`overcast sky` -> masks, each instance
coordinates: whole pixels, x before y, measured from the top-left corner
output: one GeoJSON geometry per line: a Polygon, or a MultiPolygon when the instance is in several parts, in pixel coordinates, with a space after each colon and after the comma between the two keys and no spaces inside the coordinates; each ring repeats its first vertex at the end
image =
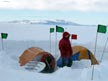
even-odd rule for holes
{"type": "Polygon", "coordinates": [[[39,19],[62,19],[69,20],[81,23],[94,24],[100,23],[104,24],[108,24],[107,21],[108,23],[108,8],[107,10],[108,6],[108,0],[0,0],[0,19],[3,20],[20,19],[36,19],[34,18],[39,19]]]}

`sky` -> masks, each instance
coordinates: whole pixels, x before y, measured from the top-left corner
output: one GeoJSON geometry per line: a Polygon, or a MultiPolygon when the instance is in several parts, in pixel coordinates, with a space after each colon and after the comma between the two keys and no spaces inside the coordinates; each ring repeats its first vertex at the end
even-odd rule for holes
{"type": "Polygon", "coordinates": [[[108,21],[107,23],[108,17],[108,0],[0,0],[0,21],[18,20],[34,20],[38,19],[39,20],[58,19],[71,21],[82,24],[96,24],[94,25],[101,24],[108,25],[108,21]]]}

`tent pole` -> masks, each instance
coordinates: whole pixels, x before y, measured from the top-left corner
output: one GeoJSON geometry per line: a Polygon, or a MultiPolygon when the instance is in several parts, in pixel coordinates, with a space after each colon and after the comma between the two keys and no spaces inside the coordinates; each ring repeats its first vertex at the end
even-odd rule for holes
{"type": "Polygon", "coordinates": [[[72,38],[71,40],[71,46],[72,44],[72,38]]]}
{"type": "Polygon", "coordinates": [[[55,41],[55,58],[56,56],[56,55],[57,51],[56,53],[57,49],[56,51],[57,45],[57,31],[55,37],[56,38],[55,41]]]}
{"type": "Polygon", "coordinates": [[[97,41],[98,33],[97,32],[96,37],[95,46],[94,55],[95,57],[96,53],[97,41]]]}
{"type": "Polygon", "coordinates": [[[2,52],[4,49],[3,39],[1,37],[1,40],[2,52]]]}
{"type": "Polygon", "coordinates": [[[50,54],[51,52],[51,32],[50,34],[50,54]]]}
{"type": "MultiPolygon", "coordinates": [[[[97,43],[98,31],[96,34],[96,38],[95,45],[94,56],[96,55],[96,51],[97,43]]],[[[94,76],[94,66],[93,64],[92,73],[91,80],[93,80],[94,76]]]]}
{"type": "Polygon", "coordinates": [[[103,51],[100,62],[102,62],[102,61],[104,54],[107,44],[108,40],[108,36],[107,38],[103,51]]]}

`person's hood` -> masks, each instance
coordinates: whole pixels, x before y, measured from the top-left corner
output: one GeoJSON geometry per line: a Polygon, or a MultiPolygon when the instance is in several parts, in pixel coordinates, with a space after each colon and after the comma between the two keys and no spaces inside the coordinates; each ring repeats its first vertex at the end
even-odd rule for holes
{"type": "Polygon", "coordinates": [[[65,39],[69,39],[70,35],[68,32],[64,32],[63,35],[64,40],[65,39]]]}

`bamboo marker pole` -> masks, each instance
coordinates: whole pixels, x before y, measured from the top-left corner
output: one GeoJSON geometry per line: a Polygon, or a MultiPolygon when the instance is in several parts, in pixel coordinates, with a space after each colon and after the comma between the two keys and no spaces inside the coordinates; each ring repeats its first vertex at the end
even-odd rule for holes
{"type": "MultiPolygon", "coordinates": [[[[96,55],[96,51],[97,43],[98,31],[96,34],[96,38],[95,45],[94,56],[96,55]]],[[[92,73],[91,80],[95,79],[94,78],[94,66],[93,64],[92,73]]]]}
{"type": "Polygon", "coordinates": [[[103,51],[100,62],[102,62],[105,51],[107,44],[108,40],[108,36],[107,38],[103,51]]]}
{"type": "Polygon", "coordinates": [[[1,37],[1,44],[2,52],[4,49],[3,39],[1,37]]]}

